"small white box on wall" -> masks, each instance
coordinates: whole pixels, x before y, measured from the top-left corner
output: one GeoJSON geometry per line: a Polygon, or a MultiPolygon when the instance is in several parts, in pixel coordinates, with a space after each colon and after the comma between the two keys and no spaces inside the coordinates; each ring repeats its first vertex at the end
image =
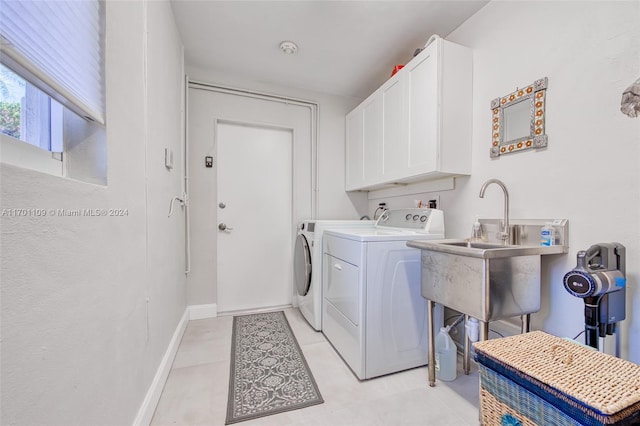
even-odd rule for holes
{"type": "Polygon", "coordinates": [[[169,170],[173,169],[173,153],[171,149],[169,148],[165,148],[165,167],[169,170]]]}

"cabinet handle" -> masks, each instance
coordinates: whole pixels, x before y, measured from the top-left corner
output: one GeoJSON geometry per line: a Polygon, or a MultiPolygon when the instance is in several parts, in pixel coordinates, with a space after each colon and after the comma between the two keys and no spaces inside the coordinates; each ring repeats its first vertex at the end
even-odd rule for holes
{"type": "Polygon", "coordinates": [[[334,268],[339,271],[343,270],[342,269],[342,267],[338,264],[334,264],[334,268]]]}

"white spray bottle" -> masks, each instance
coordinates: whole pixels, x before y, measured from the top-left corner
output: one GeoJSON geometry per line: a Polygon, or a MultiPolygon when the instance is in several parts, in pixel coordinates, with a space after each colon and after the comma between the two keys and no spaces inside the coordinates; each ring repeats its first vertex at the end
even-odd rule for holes
{"type": "Polygon", "coordinates": [[[482,239],[482,232],[481,225],[479,221],[477,214],[475,217],[475,222],[473,223],[472,230],[471,241],[481,241],[482,239]]]}

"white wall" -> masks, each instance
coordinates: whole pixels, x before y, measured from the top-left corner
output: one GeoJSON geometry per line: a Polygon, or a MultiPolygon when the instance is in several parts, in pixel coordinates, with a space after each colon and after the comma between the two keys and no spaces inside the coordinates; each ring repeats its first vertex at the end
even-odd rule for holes
{"type": "MultiPolygon", "coordinates": [[[[456,190],[440,193],[448,237],[468,238],[475,213],[483,217],[502,217],[502,195],[497,187],[489,188],[484,199],[477,197],[482,183],[489,178],[500,178],[509,188],[512,218],[569,218],[570,254],[545,257],[543,261],[543,309],[533,316],[533,327],[558,335],[573,337],[583,329],[583,302],[567,294],[562,284],[563,275],[575,266],[575,253],[599,242],[620,242],[627,247],[627,319],[622,324],[623,357],[640,363],[640,218],[640,119],[631,119],[620,112],[620,101],[623,90],[640,76],[640,2],[552,2],[494,1],[479,11],[446,39],[474,49],[473,165],[471,177],[456,179],[456,190]],[[548,149],[538,152],[523,152],[492,160],[489,156],[491,121],[490,101],[545,76],[549,78],[546,112],[546,132],[549,138],[548,149]]],[[[386,201],[390,207],[410,206],[414,199],[427,200],[431,194],[420,195],[369,201],[368,209],[371,213],[379,201],[386,201]]]]}
{"type": "Polygon", "coordinates": [[[108,186],[102,187],[1,164],[1,209],[28,208],[59,209],[127,209],[126,217],[1,217],[2,323],[2,384],[0,424],[114,425],[132,424],[186,306],[183,248],[183,216],[179,209],[171,219],[167,218],[169,199],[180,192],[182,47],[168,2],[107,2],[106,71],[108,186]],[[170,172],[164,168],[164,147],[172,147],[178,168],[170,172]]]}

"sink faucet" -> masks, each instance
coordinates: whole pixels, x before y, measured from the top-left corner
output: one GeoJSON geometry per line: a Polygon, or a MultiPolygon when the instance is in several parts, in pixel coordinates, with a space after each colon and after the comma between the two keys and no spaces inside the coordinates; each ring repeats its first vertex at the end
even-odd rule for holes
{"type": "Polygon", "coordinates": [[[509,197],[507,189],[503,182],[497,179],[490,179],[484,182],[480,190],[479,197],[484,199],[484,194],[486,189],[489,185],[493,183],[499,185],[503,191],[504,195],[504,211],[503,226],[502,230],[498,234],[502,240],[503,244],[508,245],[510,240],[509,211],[509,197]]]}

